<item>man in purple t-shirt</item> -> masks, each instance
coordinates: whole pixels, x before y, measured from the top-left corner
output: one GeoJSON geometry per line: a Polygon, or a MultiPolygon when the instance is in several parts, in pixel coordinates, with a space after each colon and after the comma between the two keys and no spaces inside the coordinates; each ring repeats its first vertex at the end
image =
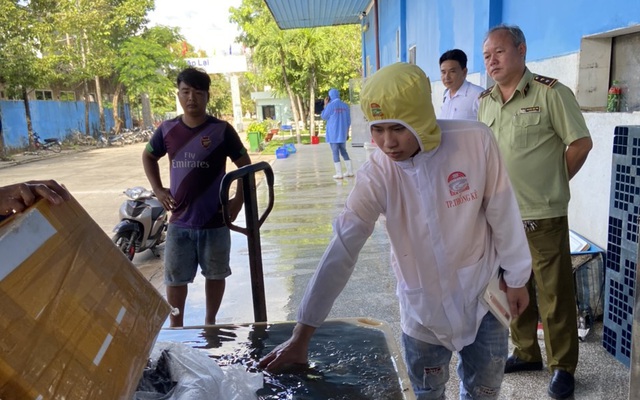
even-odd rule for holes
{"type": "MultiPolygon", "coordinates": [[[[206,310],[205,325],[215,324],[217,314],[225,289],[225,278],[232,273],[229,267],[230,233],[224,223],[219,197],[220,182],[225,174],[227,158],[231,159],[238,168],[252,163],[243,144],[234,128],[226,122],[206,114],[206,106],[209,99],[210,78],[204,71],[189,67],[182,71],[177,78],[178,98],[184,114],[161,124],[147,145],[142,157],[145,172],[154,192],[165,208],[171,212],[165,248],[165,280],[167,301],[180,312],[170,317],[170,327],[183,327],[183,317],[189,282],[193,282],[199,264],[205,280],[206,310]],[[164,187],[160,175],[158,159],[166,155],[170,158],[170,188],[164,187]]],[[[238,184],[235,197],[228,202],[232,221],[236,218],[242,206],[243,198],[241,189],[238,184]]]]}

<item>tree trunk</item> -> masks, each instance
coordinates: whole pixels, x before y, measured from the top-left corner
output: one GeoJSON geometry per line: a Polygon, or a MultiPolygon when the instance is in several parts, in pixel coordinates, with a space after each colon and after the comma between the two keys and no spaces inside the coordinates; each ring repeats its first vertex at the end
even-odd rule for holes
{"type": "Polygon", "coordinates": [[[89,94],[88,83],[86,79],[83,80],[84,103],[85,109],[84,107],[85,125],[85,133],[90,132],[89,109],[90,109],[89,94]]]}
{"type": "MultiPolygon", "coordinates": [[[[85,110],[85,133],[90,133],[89,112],[89,91],[87,79],[83,79],[84,102],[85,110]]],[[[85,52],[86,50],[85,45],[85,41],[87,40],[86,36],[86,32],[85,32],[82,39],[79,41],[80,45],[80,49],[82,58],[82,66],[83,70],[87,68],[86,56],[85,52]]]]}
{"type": "Polygon", "coordinates": [[[294,121],[293,126],[295,130],[297,138],[297,143],[300,144],[301,142],[301,138],[299,128],[299,121],[301,120],[300,111],[298,108],[296,101],[296,98],[289,86],[287,89],[291,106],[292,112],[294,117],[294,121]]]}
{"type": "Polygon", "coordinates": [[[119,134],[124,127],[125,117],[124,106],[124,102],[125,94],[123,91],[123,95],[120,98],[118,104],[119,105],[118,112],[118,118],[115,123],[115,134],[119,134]]]}
{"type": "Polygon", "coordinates": [[[296,96],[296,100],[298,107],[300,111],[300,117],[302,122],[303,128],[304,129],[306,128],[307,124],[306,125],[307,116],[304,108],[303,103],[301,96],[297,95],[296,96]]]}
{"type": "Polygon", "coordinates": [[[292,89],[287,78],[286,72],[285,55],[282,47],[279,48],[280,56],[280,62],[283,78],[291,104],[292,111],[294,118],[294,125],[296,132],[297,144],[301,144],[301,136],[299,126],[299,122],[300,120],[297,108],[295,102],[295,97],[293,93],[292,89]]]}
{"type": "Polygon", "coordinates": [[[95,76],[95,81],[97,101],[99,110],[99,122],[100,128],[98,128],[102,131],[106,131],[106,125],[104,112],[102,100],[101,89],[100,81],[98,76],[95,76]]]}
{"type": "Polygon", "coordinates": [[[2,127],[2,114],[0,110],[0,160],[5,160],[6,156],[4,138],[2,127]]]}
{"type": "Polygon", "coordinates": [[[310,95],[309,104],[309,118],[310,122],[309,126],[310,136],[317,136],[315,129],[315,89],[316,83],[315,66],[313,66],[311,70],[311,77],[309,81],[309,97],[310,95]]]}
{"type": "Polygon", "coordinates": [[[25,110],[26,119],[28,134],[29,149],[35,150],[32,124],[30,111],[30,107],[28,99],[28,95],[26,87],[22,86],[22,93],[25,110]]]}
{"type": "Polygon", "coordinates": [[[120,126],[122,121],[119,116],[119,108],[120,96],[122,93],[123,87],[122,83],[118,83],[115,88],[113,100],[113,117],[115,125],[115,133],[119,132],[120,126]]]}

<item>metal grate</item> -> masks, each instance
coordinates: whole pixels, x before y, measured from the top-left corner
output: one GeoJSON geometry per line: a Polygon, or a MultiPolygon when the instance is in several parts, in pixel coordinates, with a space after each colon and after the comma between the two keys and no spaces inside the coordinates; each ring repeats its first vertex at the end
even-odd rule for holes
{"type": "Polygon", "coordinates": [[[613,152],[606,266],[605,293],[605,307],[603,341],[604,348],[626,366],[630,365],[632,335],[633,313],[635,298],[635,287],[638,253],[638,218],[640,211],[640,126],[617,126],[614,132],[613,152]]]}

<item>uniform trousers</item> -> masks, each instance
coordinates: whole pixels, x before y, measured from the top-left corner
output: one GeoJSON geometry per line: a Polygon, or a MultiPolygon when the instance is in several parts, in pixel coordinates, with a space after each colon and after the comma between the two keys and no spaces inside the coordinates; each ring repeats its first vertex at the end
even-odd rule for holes
{"type": "Polygon", "coordinates": [[[539,319],[543,326],[548,370],[553,371],[560,368],[574,375],[578,360],[577,306],[570,251],[568,220],[565,216],[532,221],[534,226],[527,230],[527,237],[532,257],[532,276],[527,284],[530,300],[528,307],[511,325],[511,337],[515,347],[514,356],[529,362],[543,361],[537,337],[537,327],[539,319]]]}

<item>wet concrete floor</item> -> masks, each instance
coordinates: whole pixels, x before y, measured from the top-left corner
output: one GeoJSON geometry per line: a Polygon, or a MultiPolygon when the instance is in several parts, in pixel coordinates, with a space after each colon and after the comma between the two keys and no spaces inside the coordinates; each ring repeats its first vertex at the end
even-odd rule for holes
{"type": "MultiPolygon", "coordinates": [[[[333,164],[328,144],[315,145],[298,145],[297,152],[284,159],[277,159],[271,162],[274,173],[274,206],[260,230],[261,254],[264,276],[267,314],[269,322],[293,320],[306,285],[332,236],[332,220],[342,210],[344,202],[354,183],[355,178],[333,179],[333,164]]],[[[398,308],[394,293],[395,281],[387,265],[389,249],[382,219],[373,235],[363,249],[356,269],[349,283],[339,298],[330,314],[331,318],[354,317],[369,317],[385,321],[396,327],[399,323],[398,308]]],[[[242,233],[232,232],[231,266],[233,273],[227,282],[227,291],[217,318],[218,324],[249,322],[254,321],[249,270],[248,239],[242,233]]],[[[204,280],[199,276],[190,289],[184,325],[201,325],[204,314],[204,280]]],[[[260,182],[257,189],[258,206],[262,214],[267,203],[266,180],[256,177],[260,182]]],[[[366,156],[364,148],[349,148],[355,168],[365,161],[366,156]]],[[[243,210],[235,224],[245,226],[245,215],[243,210]]]]}
{"type": "MultiPolygon", "coordinates": [[[[295,320],[297,307],[307,284],[332,235],[332,220],[342,209],[344,202],[354,183],[354,178],[332,179],[333,167],[329,145],[298,145],[297,152],[284,159],[277,159],[272,162],[275,179],[275,207],[260,230],[268,318],[269,322],[295,320]]],[[[400,343],[400,319],[395,290],[395,280],[388,265],[389,249],[383,218],[380,218],[373,234],[361,252],[355,271],[345,289],[336,301],[329,318],[368,317],[385,322],[393,333],[396,343],[400,343]]],[[[602,348],[602,323],[598,322],[580,346],[580,361],[576,377],[575,399],[628,399],[629,370],[602,348]]],[[[232,266],[234,273],[229,279],[227,292],[219,316],[219,323],[252,322],[253,317],[250,299],[251,293],[248,271],[248,253],[245,236],[234,233],[232,266]]],[[[545,399],[551,374],[545,370],[541,371],[507,375],[503,382],[500,399],[545,399]]],[[[454,354],[447,391],[448,398],[458,398],[459,383],[455,370],[457,358],[454,354]]],[[[356,168],[367,160],[366,149],[347,147],[356,168]]],[[[187,319],[200,325],[204,313],[194,305],[186,314],[187,319]],[[192,312],[198,314],[191,319],[192,312]]],[[[259,202],[266,202],[265,186],[261,184],[258,188],[259,202]]],[[[204,292],[203,287],[191,291],[204,292]]],[[[544,348],[542,339],[539,344],[544,348]]]]}
{"type": "MultiPolygon", "coordinates": [[[[270,161],[274,172],[275,205],[260,231],[268,321],[272,322],[294,320],[297,308],[307,283],[332,235],[332,220],[341,210],[355,178],[334,180],[331,153],[327,144],[297,146],[297,152],[284,160],[252,153],[253,161],[270,161]]],[[[22,165],[0,165],[0,185],[36,178],[54,178],[68,185],[69,189],[108,235],[117,222],[117,207],[123,201],[122,190],[135,184],[148,185],[141,169],[140,156],[143,143],[119,149],[100,149],[84,153],[64,155],[60,159],[40,161],[22,165]]],[[[361,253],[353,276],[333,307],[330,318],[367,317],[384,321],[392,331],[395,341],[400,344],[399,314],[395,293],[395,281],[388,266],[389,248],[383,217],[361,253]]],[[[627,399],[629,370],[602,348],[602,323],[598,323],[580,346],[580,361],[576,377],[575,399],[627,399]]],[[[227,281],[227,289],[218,317],[219,324],[239,324],[253,321],[247,237],[232,231],[231,265],[233,274],[227,281]]],[[[505,376],[500,399],[545,399],[550,375],[546,370],[505,376]]],[[[189,289],[185,319],[185,325],[201,325],[204,320],[204,280],[199,275],[189,289]]],[[[159,258],[148,251],[135,255],[134,264],[163,295],[161,250],[159,258]]],[[[450,380],[447,386],[448,398],[458,398],[458,381],[455,371],[455,354],[450,367],[450,380]]],[[[348,150],[356,168],[366,161],[366,149],[348,146],[348,150]]],[[[266,205],[267,191],[263,180],[256,189],[260,206],[266,205]]],[[[245,219],[242,211],[236,223],[242,227],[245,219]]],[[[168,168],[160,164],[164,175],[168,168]]]]}

